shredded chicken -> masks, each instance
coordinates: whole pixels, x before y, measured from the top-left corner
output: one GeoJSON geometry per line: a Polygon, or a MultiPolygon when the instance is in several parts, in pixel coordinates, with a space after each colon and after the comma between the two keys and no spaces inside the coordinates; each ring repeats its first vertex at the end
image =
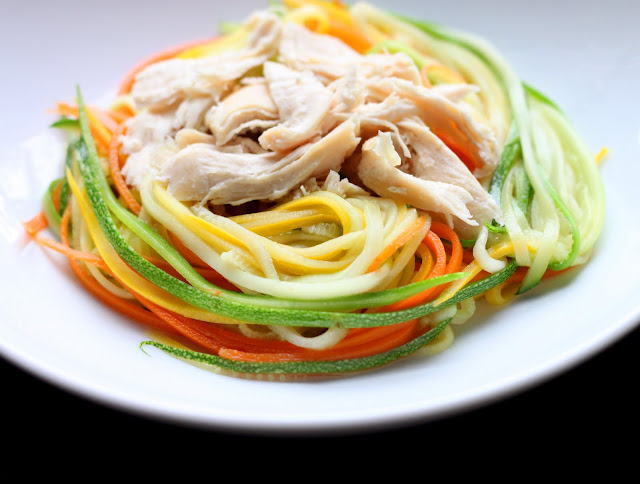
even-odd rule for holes
{"type": "Polygon", "coordinates": [[[278,124],[262,133],[259,139],[260,144],[266,149],[282,152],[298,146],[321,134],[320,126],[329,109],[332,95],[330,91],[312,75],[306,72],[297,71],[275,62],[265,62],[264,67],[264,75],[269,87],[269,91],[277,107],[280,119],[278,124]]]}
{"type": "Polygon", "coordinates": [[[165,162],[160,172],[159,178],[166,183],[170,193],[181,201],[211,202],[215,204],[240,204],[253,200],[275,200],[282,197],[311,178],[338,170],[344,159],[354,151],[360,141],[357,122],[351,119],[346,121],[316,142],[306,144],[284,155],[278,152],[268,151],[259,154],[238,152],[229,152],[209,143],[197,143],[186,146],[165,162]]]}
{"type": "Polygon", "coordinates": [[[226,144],[235,136],[242,133],[258,131],[275,126],[278,122],[278,108],[273,101],[266,83],[253,83],[239,89],[225,98],[222,102],[216,105],[207,113],[206,120],[209,129],[215,136],[216,142],[219,146],[226,144]]]}
{"type": "Polygon", "coordinates": [[[317,34],[296,23],[288,22],[283,25],[279,53],[279,61],[291,68],[298,71],[310,71],[326,83],[344,77],[351,66],[361,60],[362,56],[357,52],[335,37],[328,35],[317,34]]]}
{"type": "Polygon", "coordinates": [[[405,53],[362,55],[335,37],[316,33],[294,22],[284,22],[269,12],[258,12],[243,25],[248,37],[243,48],[196,59],[177,59],[156,63],[139,73],[130,95],[137,110],[122,140],[122,151],[129,156],[123,170],[128,183],[138,187],[146,173],[153,173],[178,200],[219,206],[240,205],[252,200],[279,201],[288,200],[322,189],[347,197],[375,194],[400,200],[428,213],[439,214],[472,235],[486,222],[502,219],[499,207],[485,189],[487,176],[492,173],[501,154],[491,125],[476,116],[465,99],[479,91],[475,85],[462,83],[424,87],[417,64],[405,53]]]}
{"type": "Polygon", "coordinates": [[[419,120],[413,119],[400,122],[399,126],[402,133],[407,136],[409,146],[414,153],[407,161],[407,171],[418,178],[445,183],[463,188],[471,195],[471,199],[466,205],[474,221],[480,224],[494,220],[498,221],[502,220],[500,209],[495,201],[452,150],[423,123],[419,120]]]}
{"type": "Polygon", "coordinates": [[[415,85],[405,80],[396,78],[380,78],[369,84],[370,91],[375,92],[382,98],[394,94],[413,103],[419,117],[441,138],[456,148],[458,155],[473,163],[475,176],[481,178],[492,172],[499,160],[499,150],[495,136],[491,129],[486,125],[476,121],[470,111],[433,90],[422,86],[415,85]]]}
{"type": "Polygon", "coordinates": [[[432,211],[454,216],[471,225],[477,225],[466,205],[473,200],[469,192],[463,188],[449,183],[422,179],[399,170],[401,159],[394,147],[390,133],[381,133],[367,140],[362,147],[362,156],[358,165],[358,175],[364,184],[380,196],[396,199],[426,211],[432,211]]]}
{"type": "Polygon", "coordinates": [[[165,109],[191,96],[207,96],[218,100],[229,88],[231,82],[241,77],[253,68],[261,65],[277,52],[280,35],[280,21],[276,15],[265,12],[258,12],[251,17],[245,27],[249,33],[247,46],[239,52],[228,52],[215,56],[192,59],[176,58],[152,64],[137,75],[131,94],[137,108],[150,108],[156,110],[165,109]]]}

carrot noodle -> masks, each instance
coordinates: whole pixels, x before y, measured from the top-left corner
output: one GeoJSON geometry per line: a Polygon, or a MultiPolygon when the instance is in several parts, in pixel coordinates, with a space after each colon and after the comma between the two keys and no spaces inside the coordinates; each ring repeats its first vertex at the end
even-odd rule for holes
{"type": "Polygon", "coordinates": [[[452,244],[452,250],[450,258],[446,268],[445,273],[452,273],[457,272],[460,270],[463,259],[463,248],[459,237],[455,231],[450,227],[441,222],[433,221],[431,225],[431,230],[441,238],[446,239],[452,244]]]}
{"type": "MultiPolygon", "coordinates": [[[[87,116],[89,120],[90,128],[98,149],[99,154],[104,155],[108,153],[110,141],[112,137],[112,133],[111,129],[115,130],[117,123],[104,111],[98,108],[92,107],[87,107],[87,116]]],[[[78,107],[70,104],[59,102],[55,111],[59,114],[73,117],[77,119],[78,115],[78,107]]]]}
{"type": "Polygon", "coordinates": [[[414,338],[417,320],[396,324],[393,332],[386,332],[385,337],[377,338],[372,341],[367,341],[361,344],[350,345],[344,348],[337,347],[327,350],[321,350],[291,353],[253,353],[232,349],[223,349],[218,353],[220,357],[241,361],[270,362],[299,361],[332,361],[370,356],[395,348],[414,338]]]}
{"type": "Polygon", "coordinates": [[[28,221],[22,224],[25,230],[29,235],[34,236],[46,228],[47,228],[48,224],[44,211],[42,210],[33,217],[28,221]]]}
{"type": "Polygon", "coordinates": [[[33,239],[39,244],[65,255],[69,258],[92,264],[106,270],[106,266],[102,258],[95,254],[87,253],[76,250],[50,238],[41,236],[40,234],[36,234],[33,239]]]}
{"type": "Polygon", "coordinates": [[[56,186],[52,194],[52,201],[54,206],[57,212],[58,211],[59,213],[60,207],[60,197],[63,184],[62,180],[56,186]]]}
{"type": "Polygon", "coordinates": [[[119,194],[131,211],[137,215],[140,213],[141,207],[129,189],[121,172],[120,149],[120,137],[126,130],[126,123],[120,123],[115,129],[108,148],[109,158],[109,165],[113,182],[116,189],[119,194]]]}
{"type": "MultiPolygon", "coordinates": [[[[430,278],[441,276],[447,273],[447,258],[444,245],[441,240],[431,228],[425,237],[424,242],[435,255],[436,262],[428,276],[430,278]]],[[[425,302],[439,294],[438,285],[422,292],[393,304],[384,307],[378,310],[382,311],[395,311],[416,306],[425,302]]]]}
{"type": "Polygon", "coordinates": [[[328,14],[329,24],[326,34],[331,35],[341,40],[356,51],[362,54],[368,52],[373,46],[372,42],[356,23],[351,16],[348,10],[344,5],[320,0],[284,0],[284,4],[288,7],[293,8],[298,8],[306,6],[313,6],[322,9],[328,14]]]}
{"type": "MultiPolygon", "coordinates": [[[[68,205],[61,219],[60,235],[61,239],[61,245],[67,249],[62,252],[67,254],[69,264],[72,271],[81,284],[92,294],[99,300],[107,306],[129,318],[152,328],[166,332],[170,334],[174,333],[173,329],[167,325],[141,306],[134,304],[127,300],[117,296],[103,287],[86,269],[84,269],[78,259],[72,256],[74,252],[69,245],[68,234],[69,221],[71,211],[68,205]]],[[[106,265],[102,267],[107,270],[106,265]]]]}
{"type": "MultiPolygon", "coordinates": [[[[125,120],[128,116],[105,110],[93,105],[87,107],[88,111],[91,112],[94,120],[99,122],[108,130],[112,133],[114,132],[120,120],[125,120]]],[[[56,112],[59,114],[69,116],[77,119],[78,115],[78,106],[60,101],[57,103],[56,112]]]]}
{"type": "Polygon", "coordinates": [[[402,232],[387,246],[378,254],[369,267],[367,272],[372,272],[378,269],[382,263],[392,256],[396,251],[410,240],[424,227],[427,222],[426,217],[421,216],[406,229],[402,232]]]}

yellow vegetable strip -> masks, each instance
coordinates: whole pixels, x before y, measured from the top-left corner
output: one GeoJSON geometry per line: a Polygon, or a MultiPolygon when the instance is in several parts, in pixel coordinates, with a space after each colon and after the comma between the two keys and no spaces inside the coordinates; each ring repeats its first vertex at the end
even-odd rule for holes
{"type": "Polygon", "coordinates": [[[260,251],[264,251],[263,257],[268,258],[270,265],[277,277],[276,266],[289,272],[294,274],[325,273],[335,272],[344,268],[351,262],[351,260],[327,261],[308,259],[297,254],[290,253],[282,249],[280,245],[268,239],[255,235],[223,217],[218,216],[203,208],[199,208],[195,213],[198,219],[197,223],[198,227],[194,232],[202,234],[202,229],[206,232],[214,233],[219,227],[224,229],[227,225],[232,230],[237,227],[250,235],[245,234],[245,241],[259,247],[260,251]]]}
{"type": "Polygon", "coordinates": [[[265,236],[281,234],[301,227],[318,223],[339,223],[340,219],[332,212],[325,212],[318,209],[303,210],[288,212],[270,210],[266,212],[258,212],[245,216],[229,217],[229,219],[256,234],[265,236]]]}
{"type": "Polygon", "coordinates": [[[415,272],[413,277],[410,282],[412,283],[417,282],[426,278],[431,271],[434,263],[433,256],[426,244],[421,243],[415,253],[421,258],[421,264],[419,270],[415,272]]]}
{"type": "Polygon", "coordinates": [[[306,209],[321,206],[325,206],[333,210],[338,217],[345,233],[357,230],[364,227],[364,217],[361,211],[339,196],[330,192],[317,192],[312,194],[283,204],[278,206],[273,209],[278,211],[306,209]]]}
{"type": "Polygon", "coordinates": [[[246,29],[242,27],[231,33],[205,44],[195,46],[188,49],[177,55],[176,58],[183,59],[190,59],[207,57],[226,52],[240,49],[246,45],[247,33],[246,29]]]}
{"type": "Polygon", "coordinates": [[[314,32],[321,34],[325,34],[329,32],[330,26],[329,18],[326,11],[316,5],[305,5],[286,14],[283,19],[283,22],[294,22],[304,26],[314,32]]]}
{"type": "MultiPolygon", "coordinates": [[[[173,233],[193,252],[215,270],[235,285],[244,289],[274,296],[295,299],[321,299],[368,292],[380,284],[389,272],[389,268],[384,268],[374,273],[362,275],[362,272],[351,277],[337,280],[326,280],[314,281],[312,285],[303,280],[307,276],[301,276],[294,281],[276,281],[263,278],[247,272],[224,260],[196,235],[177,221],[175,216],[160,204],[155,195],[162,194],[162,190],[156,185],[152,185],[148,180],[141,186],[141,195],[144,206],[151,216],[173,233]]],[[[353,264],[344,271],[348,271],[355,265],[353,264]]],[[[325,275],[314,275],[314,277],[320,277],[325,275]]],[[[183,210],[188,210],[182,205],[183,210]]],[[[374,244],[376,239],[372,238],[374,244]]]]}

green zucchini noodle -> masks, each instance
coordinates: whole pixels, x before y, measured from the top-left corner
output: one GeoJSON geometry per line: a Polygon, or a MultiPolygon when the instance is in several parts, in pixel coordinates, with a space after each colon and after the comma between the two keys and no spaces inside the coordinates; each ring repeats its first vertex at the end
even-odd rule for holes
{"type": "Polygon", "coordinates": [[[43,199],[43,216],[58,242],[44,238],[37,218],[25,225],[36,240],[67,255],[80,281],[104,303],[164,334],[146,342],[184,360],[232,374],[325,374],[360,371],[381,366],[411,354],[436,355],[454,344],[456,327],[473,320],[479,303],[505,306],[549,276],[588,262],[604,225],[604,192],[596,160],[564,114],[550,100],[520,79],[500,53],[484,39],[437,24],[403,17],[362,2],[349,7],[319,0],[286,0],[252,16],[245,23],[226,23],[220,38],[158,53],[127,74],[110,108],[86,106],[78,87],[76,105],[59,104],[60,119],[53,125],[70,133],[64,176],[51,183],[43,199]],[[347,55],[348,62],[323,57],[325,48],[347,55]]]}

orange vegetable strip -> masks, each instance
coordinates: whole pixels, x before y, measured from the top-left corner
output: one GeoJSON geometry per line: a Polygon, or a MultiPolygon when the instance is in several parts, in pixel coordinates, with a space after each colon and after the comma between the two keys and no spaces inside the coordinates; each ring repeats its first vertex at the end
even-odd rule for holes
{"type": "MultiPolygon", "coordinates": [[[[107,154],[112,135],[103,122],[96,116],[95,112],[96,108],[86,108],[87,114],[91,131],[97,146],[102,154],[107,154]]],[[[78,114],[78,108],[69,104],[61,102],[58,102],[56,111],[60,114],[75,117],[77,120],[78,114]]],[[[115,126],[115,121],[107,116],[103,116],[108,125],[115,126]]]]}
{"type": "Polygon", "coordinates": [[[327,34],[336,37],[361,54],[368,52],[374,45],[353,20],[348,10],[341,4],[317,0],[285,0],[284,3],[287,7],[296,8],[312,5],[321,8],[327,13],[329,20],[329,28],[327,34]]]}
{"type": "Polygon", "coordinates": [[[110,141],[108,150],[109,156],[109,165],[111,173],[111,178],[116,189],[130,210],[137,215],[140,213],[141,207],[130,191],[121,172],[120,163],[119,147],[120,145],[120,137],[126,128],[125,123],[121,123],[117,127],[113,134],[110,141]]]}
{"type": "Polygon", "coordinates": [[[50,238],[43,236],[40,232],[46,228],[48,224],[43,212],[41,211],[28,222],[22,223],[25,230],[33,239],[37,243],[61,253],[69,257],[96,265],[106,269],[106,265],[98,255],[75,250],[64,244],[50,238]]]}
{"type": "Polygon", "coordinates": [[[462,264],[463,254],[463,248],[460,240],[456,232],[449,226],[441,222],[433,221],[430,229],[437,234],[441,239],[443,238],[449,241],[452,246],[452,250],[450,258],[445,271],[445,274],[457,272],[460,270],[462,264]]]}
{"type": "Polygon", "coordinates": [[[210,42],[216,38],[208,38],[188,42],[167,48],[153,54],[145,58],[136,64],[126,73],[119,86],[118,95],[123,95],[129,93],[135,81],[137,74],[149,66],[160,61],[171,59],[187,49],[210,42]]]}
{"type": "Polygon", "coordinates": [[[329,22],[329,29],[327,33],[339,39],[361,54],[368,52],[373,46],[373,44],[361,30],[352,22],[347,22],[339,20],[334,17],[330,17],[329,22]]]}
{"type": "MultiPolygon", "coordinates": [[[[91,127],[92,127],[92,132],[101,134],[104,139],[110,138],[110,134],[114,132],[118,124],[109,113],[95,106],[88,106],[87,111],[91,127]],[[109,133],[105,133],[105,128],[109,133]]],[[[78,108],[74,105],[60,101],[57,105],[56,111],[57,113],[78,119],[78,108]]]]}
{"type": "Polygon", "coordinates": [[[426,222],[426,218],[424,216],[420,216],[417,220],[412,223],[409,227],[402,232],[387,246],[378,254],[371,264],[367,271],[368,273],[377,270],[383,262],[389,258],[401,247],[405,244],[423,228],[426,222]]]}
{"type": "MultiPolygon", "coordinates": [[[[41,211],[28,222],[22,224],[28,234],[39,244],[61,253],[68,257],[90,263],[105,268],[107,268],[101,257],[97,255],[75,250],[64,244],[50,238],[43,236],[40,232],[46,228],[48,224],[43,212],[41,211]]],[[[64,222],[68,224],[69,221],[64,222]]]]}
{"type": "Polygon", "coordinates": [[[119,123],[123,122],[135,116],[136,112],[134,108],[130,105],[126,103],[118,103],[120,104],[113,105],[109,111],[110,115],[119,123]]]}
{"type": "Polygon", "coordinates": [[[473,173],[477,167],[472,154],[470,154],[468,149],[456,145],[446,134],[439,130],[433,129],[433,133],[444,142],[462,162],[467,166],[469,170],[473,173]]]}
{"type": "Polygon", "coordinates": [[[129,119],[135,114],[131,109],[127,107],[127,111],[125,113],[120,107],[115,109],[112,109],[106,112],[107,115],[114,120],[116,124],[121,124],[129,119]]]}
{"type": "Polygon", "coordinates": [[[224,347],[217,339],[203,333],[192,327],[189,323],[189,319],[165,309],[147,300],[133,291],[132,294],[142,305],[146,307],[161,320],[165,322],[170,327],[183,336],[196,343],[206,350],[217,354],[219,350],[224,347]]]}
{"type": "MultiPolygon", "coordinates": [[[[98,299],[108,306],[127,317],[153,328],[173,333],[173,329],[169,327],[150,312],[139,306],[119,297],[107,290],[94,279],[86,270],[82,268],[80,263],[74,257],[68,257],[70,266],[75,276],[84,287],[98,299]]],[[[70,207],[67,207],[62,217],[60,230],[61,238],[61,244],[67,249],[67,253],[72,253],[73,249],[70,247],[68,239],[68,227],[70,216],[70,207]]]]}
{"type": "Polygon", "coordinates": [[[464,264],[468,264],[474,261],[475,260],[475,256],[473,255],[473,251],[468,249],[463,251],[463,262],[464,264]]]}
{"type": "MultiPolygon", "coordinates": [[[[432,252],[435,254],[435,263],[431,271],[427,278],[437,277],[447,273],[447,259],[444,245],[436,233],[430,229],[425,238],[424,241],[432,252]]],[[[437,294],[438,285],[415,295],[379,309],[382,312],[387,312],[400,310],[415,306],[423,303],[437,294]]]]}
{"type": "Polygon", "coordinates": [[[29,235],[34,236],[41,231],[45,229],[49,225],[43,211],[42,210],[29,220],[22,223],[23,227],[29,235]]]}
{"type": "Polygon", "coordinates": [[[224,358],[243,361],[268,362],[301,361],[331,361],[356,358],[369,356],[377,354],[390,350],[407,342],[413,338],[418,320],[413,320],[395,325],[397,330],[391,335],[385,338],[380,338],[372,342],[343,349],[333,349],[314,351],[310,350],[302,354],[264,353],[254,353],[246,352],[230,349],[223,349],[219,352],[219,356],[224,358]]]}
{"type": "Polygon", "coordinates": [[[56,186],[52,194],[52,202],[57,212],[60,210],[60,196],[63,183],[61,180],[56,186]]]}
{"type": "Polygon", "coordinates": [[[408,322],[374,328],[355,328],[351,330],[343,340],[336,344],[335,349],[344,348],[363,344],[379,338],[384,338],[391,334],[395,333],[400,327],[400,325],[411,323],[408,322]]]}
{"type": "Polygon", "coordinates": [[[105,270],[107,267],[101,257],[95,254],[79,251],[71,248],[57,241],[39,234],[36,234],[33,239],[39,244],[65,255],[70,258],[95,265],[105,270]]]}
{"type": "Polygon", "coordinates": [[[204,334],[210,335],[216,338],[228,348],[244,351],[253,352],[274,352],[285,353],[291,351],[295,351],[306,350],[286,341],[254,338],[232,331],[198,320],[191,319],[187,322],[193,327],[204,334]]]}

